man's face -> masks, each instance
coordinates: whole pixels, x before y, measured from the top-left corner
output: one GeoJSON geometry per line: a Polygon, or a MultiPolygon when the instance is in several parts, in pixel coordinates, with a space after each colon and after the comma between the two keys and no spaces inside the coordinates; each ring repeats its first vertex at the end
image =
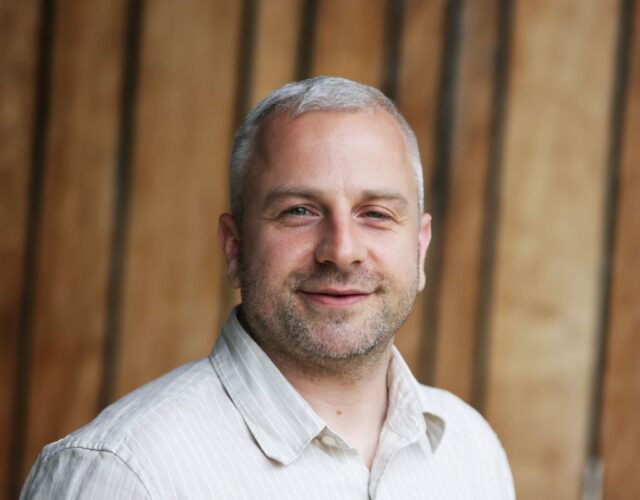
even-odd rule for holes
{"type": "Polygon", "coordinates": [[[295,118],[283,115],[272,118],[262,132],[257,156],[247,180],[242,228],[236,228],[228,213],[222,216],[219,237],[228,261],[228,274],[232,285],[241,287],[244,320],[265,351],[273,355],[310,366],[319,362],[364,358],[374,352],[384,350],[409,313],[418,290],[424,286],[423,262],[430,235],[429,215],[419,216],[416,184],[409,165],[403,136],[398,124],[386,113],[353,113],[324,111],[307,113],[295,118]]]}

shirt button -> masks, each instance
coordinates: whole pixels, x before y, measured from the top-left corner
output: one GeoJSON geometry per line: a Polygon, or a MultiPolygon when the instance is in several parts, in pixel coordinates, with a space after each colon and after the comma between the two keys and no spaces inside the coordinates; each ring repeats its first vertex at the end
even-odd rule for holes
{"type": "Polygon", "coordinates": [[[323,435],[321,438],[322,443],[326,445],[327,446],[335,446],[336,444],[336,439],[331,436],[327,435],[323,435]]]}

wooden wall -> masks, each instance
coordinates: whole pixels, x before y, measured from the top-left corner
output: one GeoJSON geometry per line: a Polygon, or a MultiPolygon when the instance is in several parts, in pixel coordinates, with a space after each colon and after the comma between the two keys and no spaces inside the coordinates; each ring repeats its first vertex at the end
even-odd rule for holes
{"type": "Polygon", "coordinates": [[[222,257],[215,242],[216,216],[227,206],[226,169],[232,133],[241,116],[266,93],[290,80],[321,74],[340,75],[380,87],[398,103],[417,133],[423,156],[428,209],[434,216],[434,238],[428,260],[428,286],[396,341],[421,381],[452,390],[482,411],[500,435],[511,461],[519,499],[640,498],[640,172],[640,7],[637,0],[180,0],[83,0],[0,0],[0,494],[14,499],[39,448],[91,419],[108,402],[179,364],[207,354],[236,297],[224,284],[222,257]]]}

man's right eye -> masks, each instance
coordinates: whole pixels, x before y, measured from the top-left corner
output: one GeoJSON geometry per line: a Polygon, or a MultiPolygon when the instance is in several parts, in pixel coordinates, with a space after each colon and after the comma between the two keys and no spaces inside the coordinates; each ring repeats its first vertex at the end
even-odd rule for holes
{"type": "Polygon", "coordinates": [[[302,216],[307,216],[312,214],[310,210],[307,208],[303,206],[296,206],[288,209],[283,212],[283,215],[288,216],[288,215],[301,217],[302,216]]]}

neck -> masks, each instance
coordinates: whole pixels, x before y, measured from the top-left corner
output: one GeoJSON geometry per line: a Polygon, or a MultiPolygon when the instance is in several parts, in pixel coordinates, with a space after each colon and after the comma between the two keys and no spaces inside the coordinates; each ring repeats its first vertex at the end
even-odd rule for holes
{"type": "Polygon", "coordinates": [[[379,436],[386,417],[388,400],[387,377],[391,355],[390,344],[377,358],[376,362],[367,364],[366,370],[362,370],[357,376],[344,377],[313,374],[307,371],[296,370],[290,365],[276,363],[287,379],[331,429],[359,452],[367,467],[371,468],[377,447],[379,436]]]}
{"type": "Polygon", "coordinates": [[[241,310],[239,318],[245,329],[254,339],[291,384],[335,433],[358,451],[366,465],[370,470],[376,452],[378,441],[386,416],[388,401],[387,378],[392,350],[391,340],[379,344],[365,356],[357,359],[332,360],[324,362],[294,359],[273,346],[266,337],[257,336],[241,310]]]}

